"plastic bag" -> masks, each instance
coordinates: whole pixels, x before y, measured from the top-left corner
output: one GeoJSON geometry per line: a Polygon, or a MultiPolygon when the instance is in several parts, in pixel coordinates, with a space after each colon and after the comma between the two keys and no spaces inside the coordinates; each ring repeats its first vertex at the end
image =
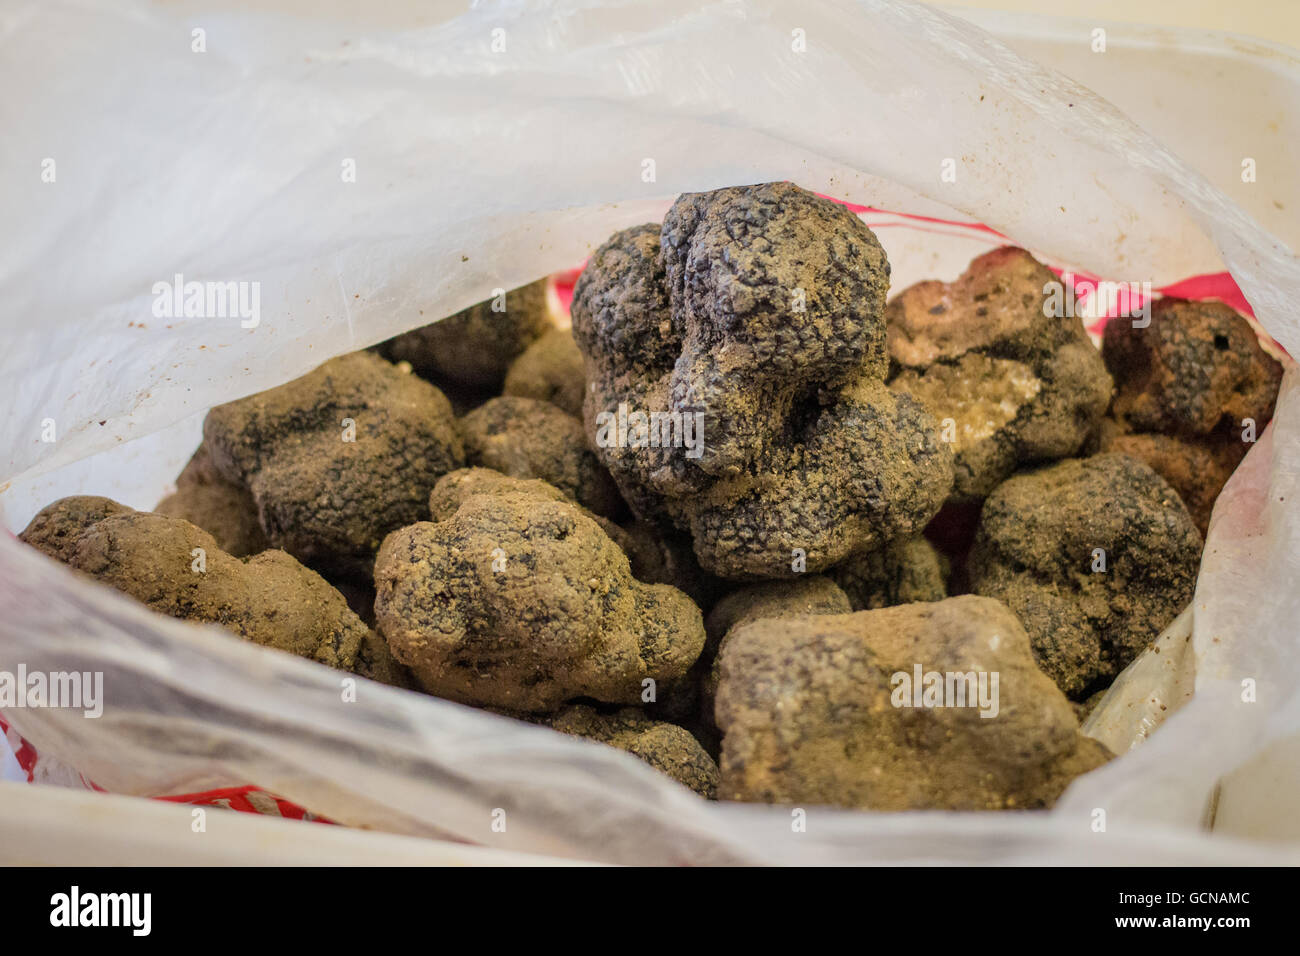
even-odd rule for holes
{"type": "MultiPolygon", "coordinates": [[[[1300,346],[1300,261],[1231,202],[1108,104],[947,14],[908,2],[599,2],[479,4],[467,12],[395,6],[382,26],[359,27],[314,4],[311,18],[183,4],[42,0],[0,12],[0,82],[26,95],[5,100],[3,170],[13,192],[0,268],[8,347],[0,359],[11,407],[0,423],[5,523],[18,530],[39,506],[65,493],[99,493],[148,509],[194,448],[205,408],[291,379],[335,354],[365,346],[582,259],[615,229],[659,218],[678,192],[779,178],[872,207],[987,224],[1049,262],[1116,279],[1162,283],[1228,268],[1268,332],[1292,353],[1300,346]],[[260,319],[155,317],[156,283],[200,281],[260,283],[260,319]],[[955,182],[940,177],[944,159],[955,161],[955,182]]],[[[1224,491],[1211,526],[1182,666],[1164,674],[1148,654],[1135,663],[1095,731],[1118,747],[1141,735],[1115,714],[1152,693],[1182,700],[1192,667],[1196,691],[1140,747],[1077,782],[1051,813],[873,815],[809,807],[806,832],[792,829],[789,808],[704,803],[626,754],[425,696],[365,683],[356,703],[341,703],[337,673],[152,613],[0,536],[0,669],[103,671],[107,703],[100,719],[55,709],[11,709],[3,715],[26,738],[110,791],[158,795],[252,783],[339,822],[616,862],[1236,862],[1259,854],[1197,833],[1219,778],[1300,730],[1300,656],[1296,650],[1300,413],[1294,374],[1286,376],[1275,419],[1224,491]],[[1244,678],[1258,681],[1257,703],[1241,702],[1244,678]]],[[[881,229],[897,289],[923,277],[953,277],[971,255],[962,242],[881,229]]]]}

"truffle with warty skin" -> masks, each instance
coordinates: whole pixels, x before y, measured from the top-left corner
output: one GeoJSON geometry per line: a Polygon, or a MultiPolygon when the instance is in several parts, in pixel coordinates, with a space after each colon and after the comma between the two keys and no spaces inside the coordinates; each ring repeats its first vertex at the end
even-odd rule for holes
{"type": "Polygon", "coordinates": [[[1080,734],[1071,703],[1036,666],[1024,629],[1005,606],[986,598],[966,596],[939,601],[846,614],[757,620],[733,629],[720,655],[716,717],[723,734],[719,799],[806,806],[823,805],[881,811],[1024,809],[1051,806],[1074,778],[1105,763],[1112,756],[1102,744],[1080,734]]]}
{"type": "Polygon", "coordinates": [[[543,278],[478,303],[450,316],[394,337],[378,347],[380,353],[393,362],[409,362],[416,373],[436,383],[446,382],[465,390],[499,391],[511,363],[553,326],[549,302],[549,279],[543,278]]]}
{"type": "Polygon", "coordinates": [[[581,422],[548,402],[514,396],[501,396],[490,400],[460,420],[468,463],[473,466],[490,468],[512,477],[545,480],[594,513],[616,520],[624,510],[622,499],[608,472],[588,447],[581,422]]]}
{"type": "Polygon", "coordinates": [[[272,545],[288,552],[307,564],[332,570],[367,569],[385,533],[427,517],[428,491],[440,476],[464,464],[464,446],[448,400],[435,387],[366,350],[335,358],[295,381],[209,410],[204,427],[205,441],[216,469],[229,481],[246,486],[257,505],[260,523],[272,545]]]}
{"type": "Polygon", "coordinates": [[[1084,459],[1071,459],[1012,477],[985,500],[968,565],[972,592],[1002,601],[1016,613],[1027,631],[1040,666],[1071,699],[1080,700],[1111,682],[1190,602],[1195,588],[1203,540],[1178,494],[1147,465],[1125,454],[1103,454],[1084,459]]]}
{"type": "Polygon", "coordinates": [[[280,550],[266,550],[244,560],[225,553],[211,535],[183,519],[133,510],[104,498],[72,497],[53,502],[34,518],[19,538],[75,569],[132,597],[161,614],[193,622],[216,624],[251,642],[284,651],[333,667],[397,686],[409,686],[408,677],[380,639],[351,611],[343,597],[317,574],[280,550]]]}
{"type": "Polygon", "coordinates": [[[624,704],[640,704],[646,681],[664,685],[683,678],[699,654],[705,639],[700,611],[688,597],[667,585],[648,585],[634,580],[624,552],[578,506],[527,492],[469,495],[450,518],[437,522],[422,522],[394,531],[384,541],[375,564],[377,620],[394,653],[428,692],[464,703],[533,712],[552,711],[577,698],[624,704]]]}
{"type": "Polygon", "coordinates": [[[938,425],[921,404],[885,389],[884,307],[889,265],[872,232],[846,208],[784,182],[680,196],[661,225],[623,230],[598,249],[577,282],[572,313],[575,337],[586,361],[588,386],[584,414],[589,438],[637,517],[671,524],[691,534],[697,558],[708,572],[741,581],[820,571],[858,550],[920,530],[946,496],[951,482],[951,451],[939,440],[938,425]]]}

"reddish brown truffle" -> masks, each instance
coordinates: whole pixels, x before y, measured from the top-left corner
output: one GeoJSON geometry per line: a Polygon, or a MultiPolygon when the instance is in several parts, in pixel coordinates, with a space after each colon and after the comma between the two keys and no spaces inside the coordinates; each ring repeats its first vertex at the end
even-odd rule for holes
{"type": "Polygon", "coordinates": [[[1193,597],[1203,540],[1175,491],[1144,463],[1123,454],[1106,454],[1056,463],[1009,479],[986,499],[968,565],[972,592],[1002,601],[1018,615],[1030,637],[1038,664],[1071,699],[1080,700],[1106,685],[1178,615],[1193,597]]]}
{"type": "Polygon", "coordinates": [[[956,282],[924,281],[904,290],[890,303],[888,311],[888,345],[893,375],[890,387],[920,398],[939,421],[955,453],[954,501],[978,500],[1020,466],[1077,454],[1105,412],[1113,383],[1078,318],[1054,315],[1048,290],[1057,281],[1052,272],[1020,248],[1003,247],[976,258],[956,282]]]}
{"type": "Polygon", "coordinates": [[[969,596],[848,614],[757,620],[734,629],[720,654],[717,718],[723,734],[720,799],[803,805],[825,805],[874,810],[997,810],[1051,806],[1073,778],[1102,764],[1111,756],[1102,744],[1081,735],[1070,702],[1035,665],[1026,633],[1012,614],[995,600],[969,596]]]}
{"type": "Polygon", "coordinates": [[[335,358],[294,382],[210,410],[205,422],[205,440],[215,466],[224,478],[247,487],[258,507],[259,520],[271,543],[313,566],[343,569],[367,566],[386,532],[427,517],[427,493],[441,475],[464,464],[463,444],[448,401],[435,387],[368,352],[359,352],[335,358]]]}
{"type": "Polygon", "coordinates": [[[1254,440],[1272,416],[1282,373],[1281,365],[1262,348],[1249,321],[1224,304],[1165,298],[1154,303],[1149,324],[1116,319],[1107,323],[1101,352],[1118,386],[1110,417],[1100,430],[1099,450],[1127,453],[1147,463],[1179,493],[1204,536],[1216,497],[1254,440]]]}
{"type": "Polygon", "coordinates": [[[1196,438],[1211,437],[1240,441],[1244,419],[1251,419],[1260,433],[1271,418],[1282,375],[1281,365],[1265,352],[1249,322],[1223,303],[1164,298],[1154,302],[1148,327],[1135,327],[1132,321],[1114,320],[1106,325],[1101,353],[1118,386],[1111,413],[1131,431],[1162,433],[1196,438]]]}
{"type": "Polygon", "coordinates": [[[589,437],[635,513],[643,519],[667,520],[692,535],[696,554],[705,570],[731,579],[786,577],[827,567],[856,550],[921,529],[949,491],[951,451],[939,440],[937,425],[920,404],[884,389],[884,309],[889,263],[872,233],[846,208],[783,182],[681,196],[660,227],[649,225],[619,232],[596,252],[574,288],[573,331],[587,364],[586,423],[589,437]]]}
{"type": "Polygon", "coordinates": [[[181,518],[210,533],[224,551],[236,558],[258,553],[270,546],[259,523],[256,503],[246,488],[223,478],[213,465],[206,444],[201,444],[176,480],[177,490],[158,503],[154,513],[181,518]]]}
{"type": "Polygon", "coordinates": [[[549,711],[582,696],[608,703],[638,704],[646,687],[680,680],[698,656],[705,638],[699,609],[683,594],[665,585],[645,585],[633,579],[626,556],[598,525],[574,505],[527,492],[468,496],[453,516],[437,523],[421,522],[391,533],[381,547],[375,566],[377,620],[394,653],[427,691],[459,702],[524,711],[549,711]]]}

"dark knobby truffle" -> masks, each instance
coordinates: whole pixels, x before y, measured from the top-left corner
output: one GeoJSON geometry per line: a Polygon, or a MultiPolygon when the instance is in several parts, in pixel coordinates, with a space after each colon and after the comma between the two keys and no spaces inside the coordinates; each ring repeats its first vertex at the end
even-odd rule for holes
{"type": "Polygon", "coordinates": [[[296,381],[211,409],[204,424],[205,440],[216,469],[228,480],[247,487],[257,505],[260,522],[271,543],[308,564],[328,569],[348,570],[367,566],[387,532],[427,517],[428,491],[442,474],[465,464],[462,440],[448,401],[434,386],[367,351],[337,357],[296,381]]]}
{"type": "Polygon", "coordinates": [[[635,708],[623,708],[613,714],[604,715],[587,705],[574,705],[566,708],[547,721],[549,726],[564,733],[601,742],[632,754],[707,799],[716,799],[719,772],[716,764],[688,731],[671,723],[651,719],[635,708]]]}
{"type": "Polygon", "coordinates": [[[660,227],[644,226],[619,232],[597,251],[577,283],[573,308],[574,333],[587,363],[588,391],[584,412],[589,438],[638,517],[669,522],[691,533],[699,562],[709,572],[735,579],[782,577],[823,569],[855,551],[920,530],[946,495],[951,481],[951,452],[939,439],[937,424],[919,403],[886,390],[883,313],[889,265],[874,235],[848,209],[784,182],[681,196],[660,227]]]}
{"type": "Polygon", "coordinates": [[[581,505],[602,516],[616,519],[624,509],[622,500],[609,474],[587,446],[581,421],[545,401],[511,396],[503,396],[490,400],[460,420],[469,465],[490,468],[515,478],[540,479],[558,488],[581,505]]]}
{"type": "Polygon", "coordinates": [[[388,535],[375,564],[377,620],[393,651],[429,692],[466,703],[525,711],[549,711],[581,696],[608,703],[640,704],[645,688],[682,679],[705,643],[701,613],[687,596],[666,585],[647,585],[633,579],[626,556],[597,523],[575,505],[527,492],[469,495],[449,519],[414,524],[388,535]]]}
{"type": "Polygon", "coordinates": [[[1104,454],[1085,459],[1068,460],[1011,478],[986,499],[968,565],[972,592],[1001,600],[1017,614],[1029,634],[1039,666],[1073,699],[1082,699],[1113,680],[1190,602],[1195,585],[1203,542],[1187,510],[1173,489],[1145,464],[1124,454],[1104,454]]]}

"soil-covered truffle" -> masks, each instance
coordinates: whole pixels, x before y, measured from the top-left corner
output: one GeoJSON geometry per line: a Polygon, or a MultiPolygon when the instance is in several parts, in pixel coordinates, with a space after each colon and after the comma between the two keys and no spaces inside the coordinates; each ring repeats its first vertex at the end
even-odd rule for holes
{"type": "Polygon", "coordinates": [[[81,535],[90,527],[111,516],[123,514],[135,514],[135,510],[106,497],[96,496],[70,496],[58,500],[46,506],[32,518],[27,527],[19,535],[20,540],[61,562],[68,563],[74,554],[81,535]]]}
{"type": "Polygon", "coordinates": [[[985,502],[968,566],[972,592],[1001,600],[1017,614],[1030,637],[1039,666],[1073,699],[1081,699],[1107,684],[1179,614],[1192,598],[1203,543],[1187,509],[1172,488],[1144,463],[1123,454],[1104,454],[1085,459],[1069,460],[1014,477],[1000,486],[985,502]]]}
{"type": "Polygon", "coordinates": [[[670,521],[690,535],[703,568],[728,579],[791,577],[803,570],[816,572],[867,546],[920,530],[937,509],[951,484],[951,451],[939,440],[938,426],[921,404],[885,389],[884,308],[889,265],[873,233],[849,210],[785,182],[682,195],[659,227],[647,225],[619,232],[597,250],[575,286],[573,331],[586,360],[588,389],[584,412],[588,435],[638,518],[670,521]]]}
{"type": "Polygon", "coordinates": [[[190,621],[217,624],[250,641],[387,683],[406,686],[406,676],[384,645],[349,608],[344,598],[321,577],[282,551],[267,550],[244,560],[225,553],[210,534],[180,518],[135,511],[102,498],[65,498],[46,507],[19,537],[76,569],[131,596],[158,613],[190,621]]]}
{"type": "Polygon", "coordinates": [[[925,281],[905,289],[888,307],[888,347],[893,375],[890,387],[919,397],[945,426],[955,452],[954,501],[971,500],[985,496],[1019,466],[1076,455],[1105,412],[1113,385],[1101,358],[1078,318],[1056,315],[1045,289],[1056,277],[1024,250],[1006,246],[977,257],[955,283],[925,281]]]}
{"type": "Polygon", "coordinates": [[[694,554],[690,537],[647,521],[637,519],[620,525],[620,535],[611,535],[624,549],[629,559],[634,576],[643,582],[668,584],[689,595],[703,610],[707,610],[729,584],[705,571],[694,554]]]}
{"type": "Polygon", "coordinates": [[[717,719],[723,733],[720,799],[887,810],[997,810],[1051,806],[1073,778],[1102,764],[1111,756],[1102,744],[1081,735],[1070,702],[1035,665],[1026,634],[1014,616],[997,601],[968,596],[847,614],[756,621],[734,628],[720,656],[717,719]],[[937,696],[927,674],[939,674],[937,696]],[[920,669],[920,687],[910,686],[920,669]]]}
{"type": "Polygon", "coordinates": [[[1223,303],[1190,301],[1166,298],[1153,303],[1150,326],[1135,329],[1132,322],[1117,320],[1108,323],[1103,334],[1102,357],[1118,385],[1111,413],[1133,431],[1200,437],[1223,436],[1239,441],[1243,419],[1253,419],[1259,432],[1271,417],[1282,375],[1281,365],[1265,352],[1249,322],[1223,303]]]}
{"type": "Polygon", "coordinates": [[[586,387],[584,363],[571,329],[552,328],[530,345],[511,365],[504,382],[504,394],[547,401],[576,418],[581,418],[586,387]]]}
{"type": "Polygon", "coordinates": [[[177,490],[158,503],[154,513],[181,518],[210,533],[224,551],[236,558],[258,553],[270,546],[259,523],[256,503],[246,488],[223,478],[213,465],[206,444],[200,445],[176,480],[177,490]]]}
{"type": "Polygon", "coordinates": [[[327,568],[366,566],[387,532],[427,517],[427,495],[439,476],[464,464],[464,449],[449,402],[437,389],[413,374],[404,373],[372,352],[357,352],[333,359],[307,375],[285,385],[210,410],[205,422],[205,439],[216,469],[228,480],[246,486],[257,504],[260,522],[271,543],[310,565],[327,568]]]}
{"type": "Polygon", "coordinates": [[[377,620],[396,657],[410,667],[424,689],[459,702],[527,711],[548,711],[581,696],[609,703],[639,704],[646,679],[665,685],[684,677],[705,643],[701,613],[687,596],[666,585],[646,585],[633,579],[625,554],[592,519],[571,503],[524,492],[468,496],[450,519],[413,524],[387,536],[375,564],[377,620]]]}
{"type": "Polygon", "coordinates": [[[1127,433],[1121,425],[1108,417],[1101,426],[1098,451],[1125,454],[1143,461],[1170,484],[1182,499],[1202,536],[1206,534],[1213,507],[1221,490],[1244,455],[1247,445],[1239,441],[1223,441],[1201,440],[1157,433],[1127,433]]]}
{"type": "Polygon", "coordinates": [[[1225,304],[1165,298],[1153,304],[1150,324],[1140,328],[1120,318],[1108,322],[1103,337],[1102,355],[1118,386],[1109,417],[1100,428],[1098,450],[1120,452],[1143,460],[1170,483],[1185,502],[1203,536],[1219,492],[1245,454],[1253,437],[1260,434],[1273,413],[1282,374],[1281,365],[1263,349],[1250,323],[1225,304]]]}
{"type": "Polygon", "coordinates": [[[716,798],[719,772],[716,764],[688,731],[671,723],[651,719],[635,708],[624,708],[613,714],[604,715],[587,705],[572,705],[548,720],[549,726],[564,733],[601,742],[632,754],[709,800],[716,798]]]}
{"type": "Polygon", "coordinates": [[[882,547],[856,554],[827,571],[827,576],[845,592],[854,610],[869,610],[896,605],[943,600],[948,595],[946,582],[949,570],[946,561],[924,536],[916,535],[893,542],[882,547]]]}
{"type": "Polygon", "coordinates": [[[623,510],[622,500],[609,474],[587,446],[581,421],[545,401],[503,395],[489,401],[463,418],[461,423],[468,460],[471,465],[490,468],[512,477],[541,479],[554,486],[591,511],[609,518],[617,518],[623,510]]]}
{"type": "Polygon", "coordinates": [[[398,336],[380,345],[380,353],[394,362],[408,361],[418,374],[435,382],[447,381],[467,389],[498,391],[512,362],[552,326],[548,297],[548,279],[540,279],[495,298],[488,299],[455,314],[398,336]]]}
{"type": "Polygon", "coordinates": [[[716,753],[721,737],[715,719],[715,703],[719,677],[718,656],[733,631],[755,620],[829,614],[844,614],[852,610],[848,596],[828,577],[817,575],[807,575],[791,580],[762,582],[737,589],[720,599],[706,619],[706,644],[696,668],[700,702],[699,731],[707,746],[716,753]]]}

